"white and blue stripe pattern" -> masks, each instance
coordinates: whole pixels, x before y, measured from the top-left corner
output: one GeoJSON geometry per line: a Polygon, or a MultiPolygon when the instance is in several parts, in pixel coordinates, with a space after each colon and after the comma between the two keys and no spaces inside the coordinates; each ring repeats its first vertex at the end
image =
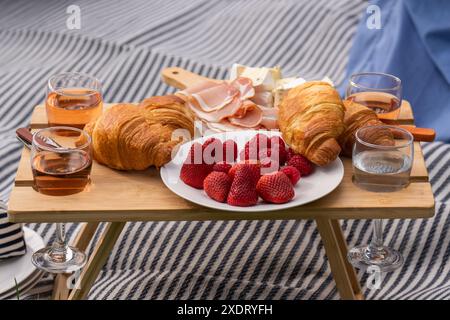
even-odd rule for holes
{"type": "MultiPolygon", "coordinates": [[[[66,8],[72,1],[2,1],[0,16],[0,198],[7,201],[20,153],[20,147],[13,135],[15,127],[27,125],[34,104],[43,103],[46,79],[52,74],[63,71],[83,71],[98,76],[104,84],[106,101],[138,101],[149,96],[174,91],[159,80],[160,68],[177,65],[208,77],[225,78],[230,65],[235,62],[251,65],[281,65],[286,76],[299,75],[309,78],[329,76],[338,83],[342,81],[352,37],[360,15],[365,12],[366,4],[359,0],[316,1],[300,0],[228,0],[95,1],[76,1],[81,8],[82,30],[65,30],[66,8]]],[[[91,299],[339,299],[314,221],[278,221],[151,222],[127,224],[113,251],[89,295],[91,299]]],[[[368,299],[450,299],[450,189],[450,146],[440,143],[424,144],[426,160],[437,201],[435,218],[423,220],[386,220],[385,240],[404,254],[406,262],[402,269],[386,276],[380,290],[370,291],[363,286],[368,299]]],[[[348,220],[341,223],[350,246],[369,242],[371,234],[370,221],[348,220]]],[[[47,298],[51,288],[52,278],[47,276],[28,298],[47,298]]],[[[29,224],[49,241],[54,237],[54,224],[29,224]]],[[[67,224],[68,233],[74,237],[78,224],[67,224]]],[[[359,273],[364,286],[366,275],[359,273]]]]}

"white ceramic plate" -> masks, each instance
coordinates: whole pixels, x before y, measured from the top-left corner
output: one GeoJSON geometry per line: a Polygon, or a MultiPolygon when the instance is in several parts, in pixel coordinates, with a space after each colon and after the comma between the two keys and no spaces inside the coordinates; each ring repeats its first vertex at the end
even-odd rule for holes
{"type": "Polygon", "coordinates": [[[34,252],[44,247],[44,241],[36,232],[26,227],[23,227],[25,240],[27,248],[26,254],[22,256],[0,261],[0,296],[15,288],[14,278],[15,278],[20,288],[23,282],[29,282],[30,277],[36,272],[37,268],[31,263],[31,257],[34,252]]]}
{"type": "MultiPolygon", "coordinates": [[[[30,277],[18,284],[19,292],[19,298],[22,299],[25,294],[26,293],[30,290],[34,288],[36,284],[40,281],[43,276],[45,272],[37,269],[30,276],[30,277]]],[[[16,300],[17,298],[17,292],[16,287],[14,287],[0,295],[0,300],[4,300],[9,299],[16,300]]]]}
{"type": "Polygon", "coordinates": [[[338,158],[335,161],[324,167],[316,167],[314,173],[309,176],[301,178],[299,182],[295,187],[295,197],[290,202],[283,204],[272,204],[266,203],[260,199],[257,205],[249,207],[243,207],[231,206],[225,203],[218,202],[208,197],[204,191],[193,188],[185,184],[179,177],[182,164],[186,158],[192,143],[197,142],[203,143],[208,138],[214,137],[224,141],[228,139],[233,139],[237,143],[239,151],[244,147],[245,143],[249,140],[257,133],[263,133],[269,136],[278,136],[281,134],[277,131],[257,131],[252,130],[248,131],[228,132],[219,133],[196,139],[182,145],[173,160],[161,168],[161,177],[166,186],[176,194],[185,199],[192,202],[209,208],[239,212],[257,212],[281,210],[302,205],[324,197],[336,188],[342,180],[344,172],[342,161],[338,158]]]}

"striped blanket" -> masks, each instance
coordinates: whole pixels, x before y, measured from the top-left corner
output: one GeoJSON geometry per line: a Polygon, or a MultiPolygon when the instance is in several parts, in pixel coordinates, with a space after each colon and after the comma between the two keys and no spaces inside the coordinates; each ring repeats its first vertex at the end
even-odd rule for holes
{"type": "MultiPolygon", "coordinates": [[[[95,75],[103,81],[105,102],[138,101],[148,96],[174,92],[159,80],[160,69],[169,66],[180,66],[208,77],[225,78],[230,65],[235,62],[256,66],[282,65],[285,76],[298,75],[311,79],[327,75],[337,83],[342,82],[351,41],[357,23],[367,7],[363,0],[277,0],[227,0],[77,1],[81,16],[81,29],[68,30],[66,22],[71,14],[66,12],[72,1],[50,1],[3,0],[0,5],[0,199],[7,203],[22,146],[14,139],[14,129],[29,122],[33,106],[44,101],[46,80],[53,74],[65,71],[80,71],[95,75]]],[[[338,296],[314,221],[244,221],[128,223],[119,240],[89,295],[89,299],[334,299],[338,296]]],[[[450,299],[450,207],[450,146],[438,142],[424,145],[426,160],[437,201],[435,218],[425,220],[386,220],[384,235],[387,243],[399,249],[406,256],[403,269],[386,275],[380,290],[365,289],[365,274],[359,273],[368,299],[450,299]]],[[[369,241],[371,234],[370,221],[348,220],[341,223],[350,246],[369,241]]],[[[30,299],[47,298],[52,287],[52,277],[47,275],[29,295],[30,299]]],[[[54,224],[29,224],[49,242],[54,238],[54,224]]],[[[68,231],[72,238],[80,225],[68,224],[68,231]]]]}

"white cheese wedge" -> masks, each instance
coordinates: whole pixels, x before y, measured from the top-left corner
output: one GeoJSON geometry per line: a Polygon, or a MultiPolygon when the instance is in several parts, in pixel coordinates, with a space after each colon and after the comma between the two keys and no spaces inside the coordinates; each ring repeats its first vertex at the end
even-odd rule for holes
{"type": "Polygon", "coordinates": [[[306,80],[302,78],[298,78],[292,77],[291,78],[287,78],[281,79],[276,82],[276,86],[274,90],[272,91],[274,98],[274,107],[278,107],[282,99],[287,92],[289,90],[293,88],[306,82],[306,80]]]}
{"type": "Polygon", "coordinates": [[[235,80],[238,76],[246,77],[251,79],[255,88],[257,87],[261,90],[265,90],[269,91],[273,90],[276,86],[276,82],[281,79],[281,71],[279,67],[275,67],[271,68],[265,67],[260,68],[254,67],[250,67],[238,64],[233,64],[230,74],[230,79],[231,81],[235,80]]]}
{"type": "MultiPolygon", "coordinates": [[[[272,91],[274,98],[274,107],[278,107],[281,100],[287,92],[289,90],[306,82],[306,80],[302,78],[298,77],[299,78],[292,77],[291,78],[287,78],[281,79],[276,82],[276,86],[274,90],[272,91]]],[[[324,77],[321,81],[329,83],[330,85],[334,86],[334,84],[332,80],[328,77],[324,77]]]]}
{"type": "Polygon", "coordinates": [[[327,76],[325,77],[320,81],[326,82],[333,86],[334,88],[334,82],[327,76]]]}
{"type": "MultiPolygon", "coordinates": [[[[257,67],[251,67],[235,63],[230,70],[230,82],[241,76],[246,77],[251,79],[256,92],[258,96],[256,99],[258,102],[266,107],[277,107],[288,90],[293,88],[306,82],[306,80],[299,77],[281,78],[281,69],[277,66],[272,68],[264,67],[259,68],[257,67]]],[[[327,82],[334,86],[333,80],[325,76],[322,81],[327,82]]]]}

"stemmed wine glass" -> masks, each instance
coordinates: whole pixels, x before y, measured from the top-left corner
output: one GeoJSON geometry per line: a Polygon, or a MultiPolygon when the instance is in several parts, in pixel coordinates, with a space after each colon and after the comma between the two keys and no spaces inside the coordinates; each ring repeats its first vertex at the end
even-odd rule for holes
{"type": "MultiPolygon", "coordinates": [[[[90,176],[92,164],[92,155],[91,138],[85,131],[71,127],[58,126],[43,129],[33,134],[31,153],[31,165],[33,176],[33,188],[44,195],[53,196],[65,196],[82,192],[90,183],[90,176]]],[[[57,223],[56,239],[50,247],[46,247],[35,252],[32,257],[33,264],[43,270],[53,273],[68,273],[76,271],[83,267],[86,262],[86,254],[67,244],[65,237],[65,227],[63,223],[57,223]]],[[[49,197],[47,201],[53,200],[49,197]]]]}
{"type": "MultiPolygon", "coordinates": [[[[353,183],[359,187],[372,192],[394,192],[402,189],[408,186],[413,160],[414,149],[413,136],[407,131],[401,128],[393,126],[367,126],[359,129],[356,133],[356,141],[353,148],[352,162],[353,164],[353,183]],[[395,142],[393,145],[378,144],[373,142],[370,138],[374,130],[387,130],[391,132],[395,142]]],[[[367,245],[358,246],[351,249],[348,254],[348,259],[355,267],[364,268],[371,266],[377,266],[381,272],[386,272],[394,270],[400,267],[403,263],[403,257],[399,252],[383,244],[383,231],[381,218],[373,221],[373,232],[371,244],[367,245]]]]}

